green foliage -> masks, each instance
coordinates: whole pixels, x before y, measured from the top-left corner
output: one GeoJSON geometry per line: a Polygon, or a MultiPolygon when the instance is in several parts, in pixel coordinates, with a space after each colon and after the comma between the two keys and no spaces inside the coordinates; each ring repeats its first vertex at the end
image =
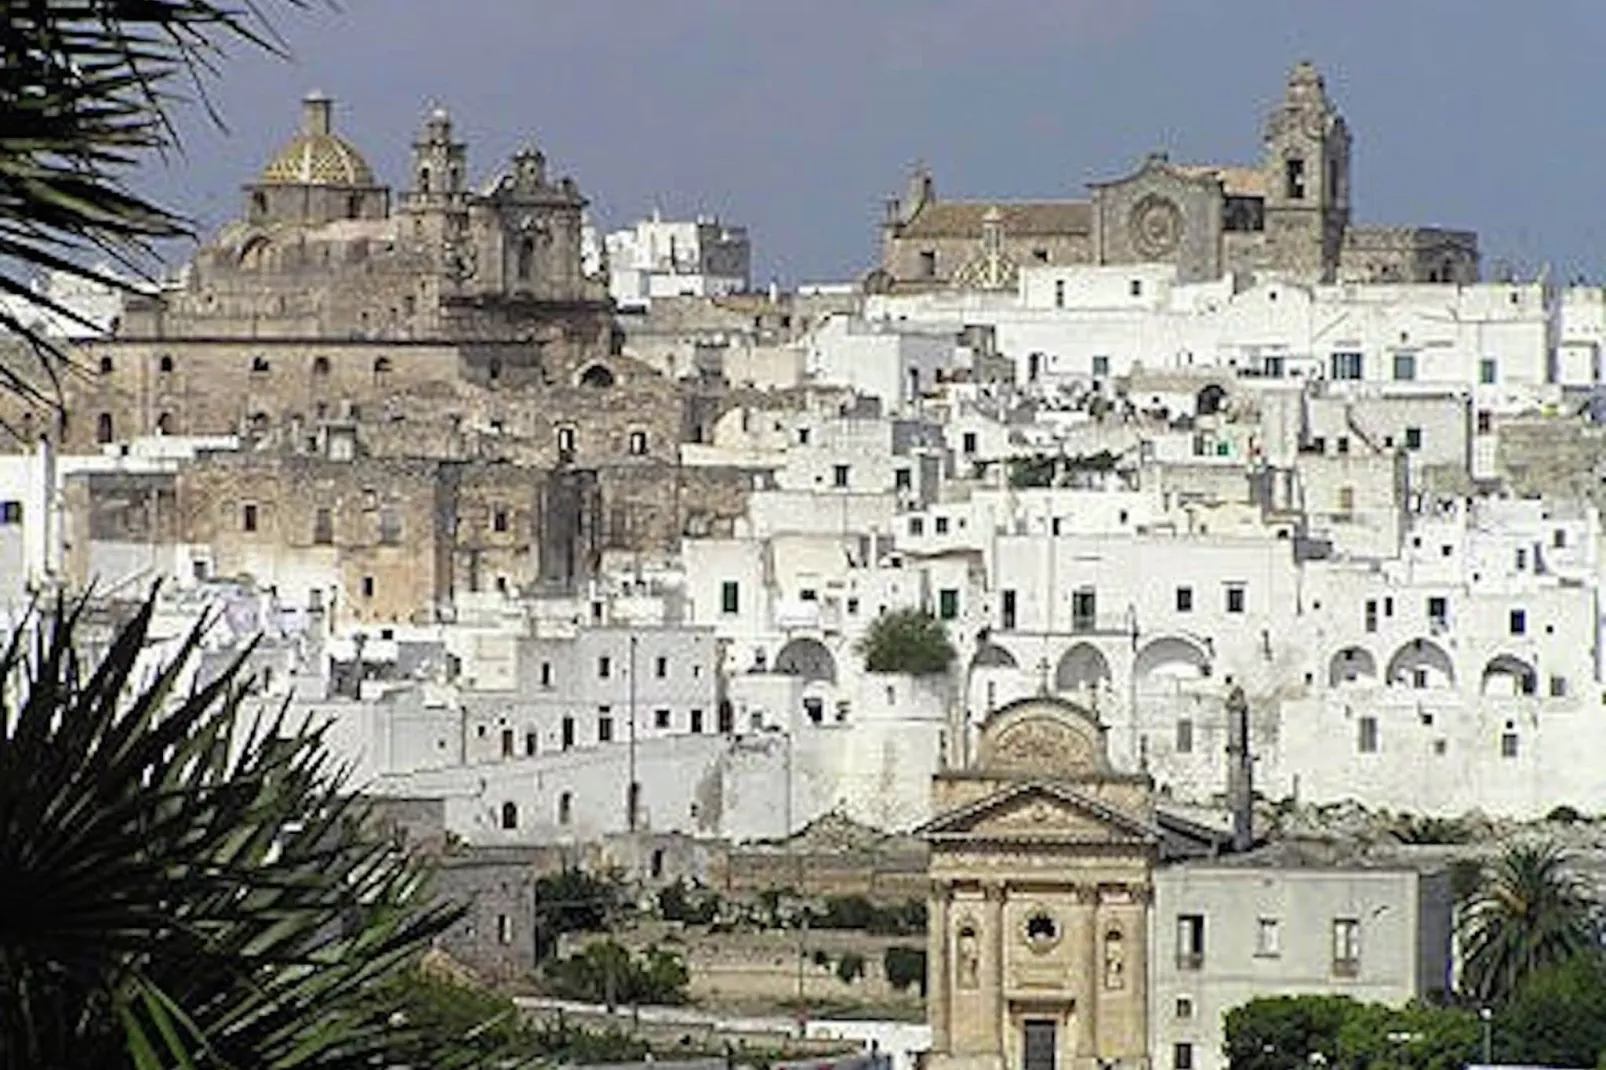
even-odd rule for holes
{"type": "Polygon", "coordinates": [[[1225,1051],[1231,1070],[1309,1070],[1308,1057],[1312,1052],[1322,1052],[1334,1067],[1339,1034],[1345,1021],[1358,1005],[1346,996],[1302,996],[1259,999],[1228,1011],[1225,1021],[1225,1051]]]}
{"type": "Polygon", "coordinates": [[[942,624],[929,613],[915,609],[902,609],[889,612],[877,618],[858,645],[858,650],[866,658],[866,671],[881,673],[904,673],[916,676],[935,676],[947,672],[956,655],[942,624]]]}
{"type": "Polygon", "coordinates": [[[917,984],[922,997],[926,992],[927,963],[925,949],[890,945],[884,952],[883,965],[886,978],[892,988],[901,992],[917,984]]]}
{"type": "Polygon", "coordinates": [[[680,956],[654,947],[638,956],[611,939],[590,944],[582,951],[566,958],[546,961],[542,969],[542,986],[549,994],[563,998],[603,1003],[612,1008],[622,1004],[675,1004],[684,1003],[689,974],[680,956]]]}
{"type": "Polygon", "coordinates": [[[878,935],[920,935],[926,931],[926,907],[924,902],[912,899],[900,904],[885,906],[876,905],[863,895],[827,897],[824,910],[809,910],[809,926],[818,929],[863,931],[878,935]]]}
{"type": "Polygon", "coordinates": [[[863,955],[851,951],[844,954],[837,963],[836,974],[838,978],[842,983],[850,985],[864,976],[866,965],[863,955]]]}
{"type": "Polygon", "coordinates": [[[711,891],[692,895],[683,880],[679,879],[659,890],[656,897],[659,914],[664,920],[692,924],[705,925],[710,924],[718,917],[720,906],[719,896],[711,891]]]}
{"type": "Polygon", "coordinates": [[[209,683],[186,691],[182,683],[211,621],[203,621],[153,675],[141,661],[156,603],[152,597],[117,633],[97,665],[82,662],[76,642],[85,606],[58,603],[49,617],[29,616],[0,657],[0,1066],[161,1067],[196,1064],[261,1068],[384,1065],[464,1066],[472,1058],[413,1027],[390,1023],[390,1008],[373,996],[404,974],[459,913],[429,901],[421,872],[408,857],[375,832],[323,744],[323,728],[292,729],[283,718],[251,721],[239,661],[209,683]]]}
{"type": "Polygon", "coordinates": [[[1496,1061],[1529,1065],[1583,1067],[1597,1065],[1606,1057],[1606,967],[1598,950],[1538,969],[1528,977],[1508,1004],[1498,1014],[1492,1026],[1496,1061]]]}
{"type": "Polygon", "coordinates": [[[1463,908],[1459,935],[1464,959],[1463,978],[1466,994],[1484,1004],[1498,1005],[1512,997],[1531,974],[1599,946],[1598,909],[1571,868],[1571,858],[1557,845],[1546,843],[1512,845],[1484,872],[1482,883],[1463,908]]]}
{"type": "Polygon", "coordinates": [[[1415,1004],[1396,1009],[1376,1004],[1356,1005],[1342,1026],[1334,1053],[1343,1066],[1371,1070],[1458,1070],[1481,1059],[1481,1024],[1473,1011],[1415,1004]]]}
{"type": "MultiPolygon", "coordinates": [[[[280,48],[260,13],[264,4],[177,0],[143,4],[127,0],[80,0],[74,3],[0,3],[0,116],[0,294],[20,298],[24,306],[86,321],[28,286],[27,274],[50,268],[121,289],[129,285],[115,275],[83,263],[106,260],[138,275],[156,263],[152,243],[193,234],[188,221],[137,193],[128,182],[139,166],[178,147],[172,108],[207,87],[226,48],[240,45],[277,52],[280,48]]],[[[49,401],[64,354],[58,346],[35,331],[32,320],[0,305],[0,333],[14,332],[30,343],[41,376],[9,359],[0,361],[0,387],[36,401],[49,401]]]]}
{"type": "Polygon", "coordinates": [[[559,873],[541,877],[535,883],[535,942],[537,959],[545,959],[555,952],[558,939],[566,933],[608,931],[624,900],[624,889],[616,875],[594,875],[578,869],[566,869],[559,873]]]}
{"type": "Polygon", "coordinates": [[[1418,845],[1459,845],[1471,842],[1474,837],[1473,830],[1463,821],[1454,818],[1420,817],[1404,816],[1391,830],[1393,836],[1402,843],[1418,845]]]}
{"type": "Polygon", "coordinates": [[[812,954],[812,963],[819,968],[824,969],[829,967],[831,961],[829,956],[824,950],[816,949],[812,954]]]}
{"type": "Polygon", "coordinates": [[[1552,823],[1569,824],[1576,824],[1583,820],[1583,815],[1573,806],[1562,804],[1553,808],[1546,816],[1545,820],[1552,823]]]}
{"type": "Polygon", "coordinates": [[[1050,456],[1039,455],[1032,457],[1015,457],[1008,461],[1009,484],[1012,488],[1035,488],[1050,487],[1054,485],[1057,470],[1058,458],[1050,456]]]}

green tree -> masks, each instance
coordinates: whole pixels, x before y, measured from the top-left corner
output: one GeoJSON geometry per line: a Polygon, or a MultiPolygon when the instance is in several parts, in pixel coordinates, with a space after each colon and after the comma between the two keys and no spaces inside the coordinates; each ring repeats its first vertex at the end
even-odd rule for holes
{"type": "Polygon", "coordinates": [[[1310,995],[1256,999],[1231,1010],[1226,1017],[1226,1052],[1232,1070],[1307,1070],[1319,1063],[1338,1070],[1459,1070],[1478,1056],[1481,1031],[1476,1015],[1469,1010],[1437,1007],[1419,1003],[1398,1007],[1361,1003],[1345,996],[1310,995]]]}
{"type": "Polygon", "coordinates": [[[1571,869],[1569,855],[1553,843],[1512,845],[1484,871],[1482,882],[1463,909],[1459,930],[1464,965],[1464,992],[1480,1002],[1497,1005],[1509,999],[1529,976],[1544,967],[1564,961],[1597,946],[1599,929],[1596,905],[1571,869]]]}
{"type": "Polygon", "coordinates": [[[901,609],[889,612],[877,618],[858,645],[858,650],[865,657],[867,671],[882,673],[905,673],[917,676],[935,676],[947,672],[956,655],[943,627],[930,613],[916,609],[901,609]]]}
{"type": "Polygon", "coordinates": [[[1323,1053],[1331,1067],[1338,1064],[1340,1030],[1357,1005],[1353,999],[1341,996],[1301,996],[1257,999],[1229,1011],[1225,1020],[1225,1051],[1231,1070],[1309,1070],[1309,1058],[1312,1053],[1323,1053]]]}
{"type": "Polygon", "coordinates": [[[850,951],[843,954],[836,965],[836,975],[843,984],[850,985],[860,979],[865,973],[866,963],[862,954],[850,951]]]}
{"type": "Polygon", "coordinates": [[[1526,979],[1507,1005],[1500,1010],[1494,1024],[1495,1056],[1499,1062],[1528,1065],[1585,1067],[1597,1065],[1606,1055],[1606,964],[1596,950],[1536,970],[1526,979]]]}
{"type": "Polygon", "coordinates": [[[248,720],[248,688],[235,665],[203,686],[183,686],[210,620],[200,623],[169,662],[150,675],[143,661],[155,598],[116,633],[99,662],[88,665],[78,654],[84,604],[63,604],[23,621],[0,657],[0,1067],[332,1067],[395,1065],[466,1066],[474,1060],[446,1039],[391,1020],[394,1008],[375,996],[408,970],[459,914],[430,900],[420,869],[374,828],[324,745],[322,728],[294,729],[281,717],[248,720]]]}
{"type": "MultiPolygon", "coordinates": [[[[203,98],[229,46],[283,51],[262,13],[263,0],[232,3],[201,0],[10,0],[0,6],[0,207],[0,293],[18,297],[35,308],[76,319],[72,312],[31,289],[28,276],[39,269],[55,269],[105,285],[128,286],[116,273],[85,265],[100,260],[137,276],[147,276],[155,263],[155,243],[194,234],[186,218],[136,193],[128,182],[137,166],[177,149],[174,108],[195,94],[203,98]]],[[[58,402],[53,388],[64,353],[37,333],[28,318],[0,307],[0,326],[31,342],[32,362],[0,357],[0,386],[34,401],[58,402]]],[[[305,0],[280,0],[295,8],[305,0]]]]}
{"type": "Polygon", "coordinates": [[[925,949],[899,946],[888,946],[884,952],[883,967],[889,985],[894,989],[901,992],[917,984],[920,992],[924,996],[927,986],[927,959],[925,949]]]}
{"type": "Polygon", "coordinates": [[[566,869],[558,873],[541,877],[534,884],[536,957],[544,959],[555,953],[559,938],[566,933],[607,931],[622,904],[623,890],[620,882],[614,874],[595,875],[579,869],[566,869]]]}
{"type": "Polygon", "coordinates": [[[554,996],[605,1004],[610,1010],[621,1004],[675,1004],[684,1002],[689,973],[679,955],[654,947],[638,957],[613,939],[591,943],[582,950],[565,958],[548,960],[543,966],[542,976],[544,989],[554,996]]]}

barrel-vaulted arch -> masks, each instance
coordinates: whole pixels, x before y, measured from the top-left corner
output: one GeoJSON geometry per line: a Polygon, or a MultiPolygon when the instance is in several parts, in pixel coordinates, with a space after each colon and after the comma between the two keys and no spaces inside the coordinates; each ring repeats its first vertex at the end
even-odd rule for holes
{"type": "Polygon", "coordinates": [[[1441,689],[1455,687],[1456,677],[1453,661],[1447,652],[1433,640],[1426,638],[1416,638],[1407,642],[1395,651],[1389,661],[1385,677],[1386,683],[1391,686],[1418,689],[1441,689]]]}
{"type": "Polygon", "coordinates": [[[1055,690],[1061,692],[1074,692],[1109,685],[1112,675],[1108,660],[1098,648],[1087,642],[1078,642],[1065,651],[1057,663],[1054,679],[1055,690]]]}
{"type": "Polygon", "coordinates": [[[1133,677],[1139,685],[1152,681],[1170,679],[1199,679],[1210,675],[1210,659],[1207,650],[1199,643],[1186,637],[1173,635],[1156,638],[1141,647],[1133,663],[1133,677]]]}
{"type": "Polygon", "coordinates": [[[1003,646],[983,639],[970,661],[967,685],[967,700],[970,710],[976,715],[988,713],[1003,703],[1014,700],[1030,690],[1015,654],[1003,646]]]}
{"type": "Polygon", "coordinates": [[[834,685],[837,681],[836,659],[822,642],[814,638],[802,637],[790,640],[778,652],[773,663],[773,671],[782,674],[799,676],[808,681],[823,681],[834,685]]]}
{"type": "Polygon", "coordinates": [[[1517,696],[1531,696],[1537,693],[1538,683],[1538,673],[1534,665],[1523,658],[1510,654],[1500,654],[1490,660],[1483,669],[1481,680],[1481,694],[1488,696],[1512,697],[1517,696]]]}
{"type": "Polygon", "coordinates": [[[1376,683],[1378,676],[1377,662],[1371,652],[1360,646],[1349,646],[1341,649],[1334,654],[1330,662],[1329,673],[1329,687],[1376,683]]]}

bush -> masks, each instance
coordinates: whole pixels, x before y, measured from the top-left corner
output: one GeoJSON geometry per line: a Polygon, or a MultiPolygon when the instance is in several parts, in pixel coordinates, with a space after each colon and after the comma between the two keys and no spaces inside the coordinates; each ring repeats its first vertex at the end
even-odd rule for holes
{"type": "Polygon", "coordinates": [[[557,997],[604,1004],[611,1008],[621,1004],[676,1004],[685,1002],[689,973],[679,956],[655,947],[636,957],[615,941],[606,939],[564,959],[550,960],[542,968],[542,986],[547,993],[557,997]]]}
{"type": "Polygon", "coordinates": [[[837,977],[846,985],[850,985],[864,976],[866,965],[864,957],[860,954],[855,952],[846,952],[837,963],[836,972],[837,977]]]}
{"type": "Polygon", "coordinates": [[[809,926],[818,929],[863,931],[878,935],[922,935],[926,930],[926,907],[923,901],[910,899],[901,904],[878,906],[862,895],[827,897],[824,910],[809,910],[809,926]]]}
{"type": "Polygon", "coordinates": [[[615,875],[596,876],[577,869],[572,869],[539,878],[534,885],[535,911],[535,939],[537,959],[546,959],[556,951],[558,938],[565,933],[607,931],[623,900],[622,885],[615,875]]]}
{"type": "Polygon", "coordinates": [[[942,624],[927,612],[915,609],[903,609],[890,612],[878,618],[858,645],[858,650],[866,658],[866,671],[878,673],[903,673],[916,676],[934,676],[946,673],[957,654],[942,624]]]}
{"type": "Polygon", "coordinates": [[[667,921],[704,925],[710,924],[718,917],[720,901],[716,894],[709,892],[694,896],[689,894],[684,880],[677,879],[674,883],[666,886],[657,893],[657,903],[659,914],[667,921]]]}
{"type": "Polygon", "coordinates": [[[1583,820],[1583,815],[1575,808],[1569,805],[1563,804],[1555,807],[1546,815],[1546,822],[1565,824],[1574,824],[1583,820]]]}
{"type": "Polygon", "coordinates": [[[893,946],[886,949],[883,963],[888,985],[900,992],[906,991],[911,985],[918,985],[921,996],[926,995],[926,976],[927,966],[925,949],[919,948],[893,946]]]}

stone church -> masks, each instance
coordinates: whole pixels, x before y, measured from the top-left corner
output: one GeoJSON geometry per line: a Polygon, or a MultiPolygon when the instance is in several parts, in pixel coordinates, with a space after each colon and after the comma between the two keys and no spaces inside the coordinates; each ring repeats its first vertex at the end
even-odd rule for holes
{"type": "Polygon", "coordinates": [[[1107,1070],[1114,1067],[1144,1070],[1149,1064],[1147,948],[1153,872],[1165,838],[1154,807],[1152,782],[1146,774],[1120,774],[1110,762],[1103,730],[1089,714],[1059,699],[1044,696],[1022,700],[995,711],[982,726],[972,760],[935,776],[932,819],[921,831],[931,846],[928,969],[928,1015],[933,1035],[927,1070],[1107,1070]]]}
{"type": "Polygon", "coordinates": [[[1282,100],[1266,115],[1263,158],[1258,166],[1183,165],[1155,153],[1127,176],[1092,184],[1088,199],[1032,202],[947,201],[939,198],[929,170],[916,168],[904,199],[890,199],[881,229],[881,265],[864,280],[870,292],[904,292],[946,288],[1013,290],[1020,268],[1052,264],[1175,263],[1182,281],[1212,280],[1230,272],[1272,275],[1310,283],[1355,282],[1469,283],[1479,278],[1479,258],[1476,233],[1430,227],[1367,227],[1354,224],[1351,213],[1351,134],[1315,67],[1303,61],[1291,70],[1282,100]]]}

